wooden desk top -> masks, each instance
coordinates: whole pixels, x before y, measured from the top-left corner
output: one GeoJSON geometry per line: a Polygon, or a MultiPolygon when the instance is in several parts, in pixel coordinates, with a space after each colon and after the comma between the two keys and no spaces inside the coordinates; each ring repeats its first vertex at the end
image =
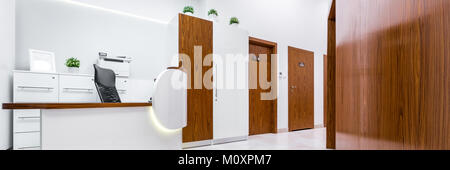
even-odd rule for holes
{"type": "Polygon", "coordinates": [[[79,109],[98,108],[110,108],[131,107],[148,107],[152,106],[152,103],[5,103],[3,104],[3,108],[4,110],[27,109],[79,109]]]}

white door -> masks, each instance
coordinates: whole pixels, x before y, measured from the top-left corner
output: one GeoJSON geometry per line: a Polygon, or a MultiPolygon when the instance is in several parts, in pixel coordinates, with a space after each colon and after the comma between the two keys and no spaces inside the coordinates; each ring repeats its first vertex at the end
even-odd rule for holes
{"type": "Polygon", "coordinates": [[[249,105],[248,88],[248,62],[247,64],[249,45],[248,32],[241,29],[215,23],[214,26],[214,62],[213,66],[214,70],[213,74],[214,78],[214,93],[213,116],[213,128],[214,140],[227,139],[239,137],[248,137],[249,121],[249,113],[248,109],[249,105]]]}

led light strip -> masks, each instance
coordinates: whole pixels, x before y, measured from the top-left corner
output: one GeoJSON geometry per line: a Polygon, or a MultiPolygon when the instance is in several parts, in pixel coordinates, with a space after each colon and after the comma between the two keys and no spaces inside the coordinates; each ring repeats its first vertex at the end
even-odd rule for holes
{"type": "Polygon", "coordinates": [[[137,15],[129,13],[116,10],[110,9],[105,8],[97,6],[84,3],[71,0],[60,0],[60,1],[68,3],[79,6],[90,8],[98,10],[100,10],[113,13],[115,14],[122,15],[135,18],[149,21],[164,24],[168,24],[168,22],[165,22],[158,20],[150,18],[137,15]]]}
{"type": "Polygon", "coordinates": [[[170,134],[179,132],[183,129],[169,129],[163,126],[159,121],[154,112],[153,108],[152,106],[149,110],[150,118],[153,123],[159,131],[163,132],[167,134],[170,134]]]}

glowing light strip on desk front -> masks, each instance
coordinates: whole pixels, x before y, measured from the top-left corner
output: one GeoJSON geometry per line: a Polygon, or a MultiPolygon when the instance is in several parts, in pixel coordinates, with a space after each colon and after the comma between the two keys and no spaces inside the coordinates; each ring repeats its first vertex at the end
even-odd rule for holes
{"type": "Polygon", "coordinates": [[[151,120],[158,130],[164,133],[169,134],[176,133],[180,131],[181,130],[183,129],[179,128],[181,129],[169,129],[163,126],[160,122],[156,116],[154,111],[152,106],[151,108],[150,106],[149,112],[150,118],[151,120]]]}

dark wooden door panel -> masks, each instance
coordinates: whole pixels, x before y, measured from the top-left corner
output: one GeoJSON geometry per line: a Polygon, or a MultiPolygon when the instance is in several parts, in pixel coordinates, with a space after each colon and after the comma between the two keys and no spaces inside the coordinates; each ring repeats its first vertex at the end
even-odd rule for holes
{"type": "Polygon", "coordinates": [[[202,56],[201,60],[203,61],[206,55],[213,53],[213,31],[212,22],[205,20],[181,14],[179,16],[179,48],[180,54],[185,54],[189,57],[190,63],[190,67],[183,65],[182,69],[183,69],[188,73],[188,77],[190,81],[187,97],[188,102],[187,111],[187,126],[183,130],[183,142],[192,142],[196,141],[209,140],[213,138],[213,93],[212,89],[206,89],[201,81],[196,84],[195,80],[198,79],[202,80],[205,74],[212,66],[203,66],[200,61],[195,61],[194,54],[195,46],[201,47],[202,56]]]}
{"type": "Polygon", "coordinates": [[[288,47],[288,55],[289,87],[289,129],[290,131],[306,129],[314,128],[314,53],[309,51],[304,50],[292,47],[288,47]]]}
{"type": "Polygon", "coordinates": [[[335,0],[333,0],[332,6],[330,12],[328,23],[328,38],[326,62],[325,67],[326,65],[326,71],[325,80],[326,90],[325,104],[324,102],[325,107],[324,111],[326,115],[326,120],[325,118],[327,133],[327,148],[332,149],[336,149],[336,114],[335,110],[336,106],[336,21],[335,23],[336,15],[336,11],[335,13],[336,6],[335,0]]]}
{"type": "Polygon", "coordinates": [[[255,58],[250,55],[249,74],[250,87],[249,92],[249,135],[255,135],[269,133],[273,133],[276,125],[274,114],[276,117],[276,107],[274,107],[274,100],[261,100],[261,93],[269,93],[272,91],[272,87],[268,88],[265,86],[260,84],[260,70],[261,65],[266,67],[267,73],[265,79],[267,80],[264,82],[272,82],[272,59],[271,55],[275,53],[273,47],[266,46],[256,43],[251,42],[249,46],[249,54],[254,54],[261,57],[259,61],[255,61],[255,58]],[[261,54],[266,54],[266,59],[260,56],[261,54]]]}

